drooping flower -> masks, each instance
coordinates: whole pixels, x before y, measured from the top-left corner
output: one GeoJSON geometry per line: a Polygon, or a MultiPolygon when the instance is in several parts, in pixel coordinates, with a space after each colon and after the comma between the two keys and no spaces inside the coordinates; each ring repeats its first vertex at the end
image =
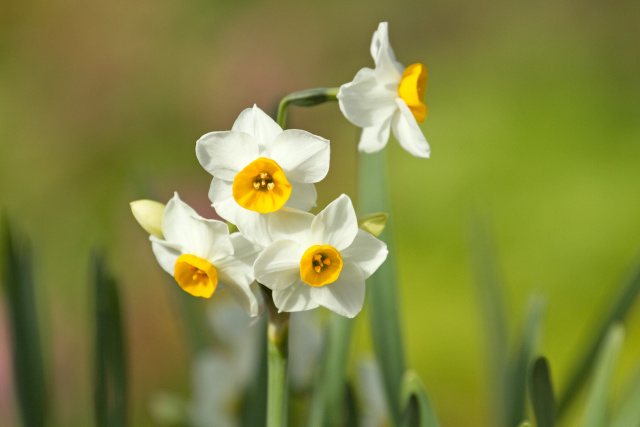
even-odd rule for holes
{"type": "Polygon", "coordinates": [[[256,260],[254,266],[256,280],[272,290],[273,301],[280,311],[294,312],[312,309],[321,305],[345,317],[354,317],[363,307],[365,288],[365,279],[373,273],[386,258],[388,251],[385,244],[367,232],[358,228],[357,218],[349,197],[343,194],[316,216],[298,210],[286,208],[271,216],[268,222],[269,232],[274,242],[263,250],[256,260]]]}
{"type": "Polygon", "coordinates": [[[415,63],[405,67],[396,60],[395,55],[389,43],[387,22],[382,22],[374,34],[371,46],[371,54],[375,63],[375,69],[363,68],[357,73],[353,81],[341,86],[337,96],[341,110],[347,119],[363,129],[358,150],[368,153],[377,152],[387,144],[391,130],[402,147],[414,156],[425,158],[430,157],[430,147],[419,126],[427,117],[427,108],[423,101],[426,88],[427,70],[423,64],[415,63]]]}
{"type": "Polygon", "coordinates": [[[274,212],[285,206],[307,211],[315,206],[317,195],[313,183],[323,180],[329,169],[330,148],[328,140],[301,130],[284,130],[272,119],[256,106],[242,112],[230,131],[207,133],[196,142],[196,154],[202,166],[213,175],[209,196],[213,206],[221,217],[237,225],[241,232],[252,237],[256,243],[265,246],[271,242],[267,232],[267,214],[274,212]]]}
{"type": "Polygon", "coordinates": [[[182,289],[195,296],[210,298],[218,288],[225,287],[233,297],[250,316],[258,315],[258,303],[254,292],[258,292],[254,280],[252,265],[259,249],[238,233],[229,235],[228,226],[223,222],[203,218],[179,198],[177,192],[167,205],[163,213],[161,226],[164,239],[151,235],[152,249],[161,267],[175,278],[182,289]]]}

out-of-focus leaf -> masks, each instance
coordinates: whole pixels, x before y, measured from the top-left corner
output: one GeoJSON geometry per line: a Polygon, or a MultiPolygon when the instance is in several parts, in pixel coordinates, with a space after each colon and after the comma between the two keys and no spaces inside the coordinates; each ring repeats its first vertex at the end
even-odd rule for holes
{"type": "Polygon", "coordinates": [[[583,427],[606,427],[610,425],[607,422],[608,412],[610,408],[610,388],[612,380],[622,347],[624,339],[624,329],[622,325],[616,324],[611,327],[607,333],[598,354],[594,365],[595,369],[590,388],[588,392],[585,414],[584,415],[583,427]]]}
{"type": "Polygon", "coordinates": [[[3,274],[2,281],[4,285],[8,307],[14,377],[17,399],[19,405],[22,422],[25,427],[40,427],[45,426],[47,419],[47,389],[43,363],[39,328],[38,323],[32,267],[32,257],[29,245],[14,232],[9,224],[8,220],[4,219],[3,224],[4,231],[3,248],[3,274]]]}
{"type": "Polygon", "coordinates": [[[318,378],[313,390],[308,426],[313,427],[336,426],[341,425],[341,420],[344,416],[345,368],[347,362],[354,320],[332,313],[330,319],[327,332],[327,342],[322,364],[318,372],[318,378]]]}
{"type": "Polygon", "coordinates": [[[638,262],[627,280],[622,284],[607,313],[605,314],[597,327],[591,329],[595,331],[590,342],[579,354],[579,360],[572,364],[574,369],[570,376],[566,386],[558,399],[558,418],[562,416],[582,387],[586,378],[593,365],[596,355],[607,332],[614,323],[622,322],[636,299],[640,290],[640,262],[638,262]]]}
{"type": "Polygon", "coordinates": [[[530,397],[536,422],[538,427],[555,427],[556,407],[552,382],[548,363],[545,357],[537,357],[531,366],[529,389],[530,397]]]}
{"type": "Polygon", "coordinates": [[[640,427],[640,373],[635,375],[635,377],[630,388],[624,398],[609,427],[640,427]]]}
{"type": "Polygon", "coordinates": [[[523,421],[520,425],[519,423],[519,427],[531,427],[531,424],[527,421],[523,421]]]}
{"type": "Polygon", "coordinates": [[[403,412],[403,427],[438,427],[439,425],[437,418],[429,399],[423,382],[415,372],[409,370],[402,376],[401,392],[399,401],[400,407],[403,412]]]}
{"type": "Polygon", "coordinates": [[[539,340],[545,303],[543,297],[534,297],[531,301],[529,306],[521,339],[517,349],[516,357],[510,361],[508,370],[505,380],[506,381],[505,388],[506,393],[504,397],[506,403],[507,415],[507,425],[510,426],[516,425],[526,418],[526,400],[528,371],[530,363],[535,353],[539,340]]]}
{"type": "Polygon", "coordinates": [[[505,366],[507,366],[507,336],[505,314],[501,289],[501,284],[495,259],[491,238],[484,222],[477,218],[472,224],[472,260],[474,265],[481,311],[484,318],[488,353],[487,357],[491,365],[489,366],[493,388],[491,395],[493,399],[495,423],[501,426],[507,426],[508,403],[504,400],[507,392],[507,380],[505,366]]]}
{"type": "MultiPolygon", "coordinates": [[[[386,260],[381,266],[367,281],[367,301],[369,312],[373,345],[382,371],[388,405],[394,425],[398,425],[400,420],[400,411],[397,398],[400,394],[401,379],[405,371],[405,362],[402,331],[398,309],[398,284],[396,272],[396,254],[393,238],[393,216],[391,215],[385,229],[380,236],[381,240],[385,241],[389,250],[389,254],[386,260]]],[[[389,205],[389,182],[387,175],[386,149],[379,152],[359,155],[359,191],[360,195],[359,212],[361,216],[374,212],[392,212],[389,205]]]]}
{"type": "Polygon", "coordinates": [[[95,419],[97,427],[123,427],[127,425],[127,377],[126,346],[120,302],[116,281],[107,273],[104,257],[95,254],[93,262],[91,279],[95,293],[95,320],[94,403],[95,419]]]}
{"type": "MultiPolygon", "coordinates": [[[[259,352],[258,363],[258,367],[255,380],[250,382],[244,396],[241,409],[241,426],[246,427],[262,426],[266,425],[267,385],[267,352],[263,350],[259,352]]],[[[255,326],[260,328],[261,333],[257,335],[259,342],[256,346],[257,349],[264,349],[266,346],[267,327],[265,319],[261,319],[260,324],[255,326]]]]}

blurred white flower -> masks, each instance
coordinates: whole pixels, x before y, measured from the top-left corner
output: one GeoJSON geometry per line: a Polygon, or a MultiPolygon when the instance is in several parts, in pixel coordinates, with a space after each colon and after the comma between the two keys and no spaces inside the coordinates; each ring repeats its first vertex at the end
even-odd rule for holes
{"type": "Polygon", "coordinates": [[[368,153],[377,152],[387,144],[391,130],[402,147],[414,156],[425,158],[430,156],[430,147],[419,126],[427,117],[427,108],[423,101],[426,88],[427,72],[426,67],[420,63],[415,63],[405,67],[396,60],[388,39],[388,23],[382,22],[374,34],[371,46],[371,54],[375,63],[375,69],[363,68],[358,72],[352,82],[342,85],[337,96],[341,110],[347,119],[363,129],[358,150],[368,153]]]}
{"type": "Polygon", "coordinates": [[[258,248],[237,232],[230,236],[227,226],[224,222],[202,218],[193,209],[183,202],[176,193],[167,205],[162,217],[162,230],[164,240],[150,235],[153,251],[161,267],[174,277],[183,290],[195,296],[210,298],[218,287],[224,286],[250,317],[258,314],[258,302],[254,293],[259,292],[254,282],[252,264],[256,256],[258,248]]]}
{"type": "Polygon", "coordinates": [[[365,279],[373,273],[386,258],[388,252],[385,244],[367,232],[359,229],[356,215],[349,197],[343,194],[316,216],[305,212],[286,208],[269,217],[268,226],[273,243],[264,249],[255,261],[254,268],[256,280],[271,289],[274,303],[280,311],[294,312],[312,309],[321,305],[343,316],[353,317],[362,309],[365,290],[365,279]]]}
{"type": "Polygon", "coordinates": [[[328,140],[301,130],[283,130],[276,122],[256,106],[243,111],[235,122],[231,131],[214,132],[204,135],[197,141],[196,152],[199,162],[213,176],[209,196],[217,213],[226,220],[235,224],[242,233],[251,236],[255,243],[265,246],[270,242],[267,231],[267,215],[285,206],[307,211],[315,206],[317,195],[313,183],[323,180],[329,169],[330,146],[328,140]]]}

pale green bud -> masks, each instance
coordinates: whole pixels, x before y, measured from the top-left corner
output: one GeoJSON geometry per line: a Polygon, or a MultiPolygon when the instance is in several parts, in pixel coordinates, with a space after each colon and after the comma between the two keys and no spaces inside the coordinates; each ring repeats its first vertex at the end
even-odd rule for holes
{"type": "Polygon", "coordinates": [[[165,207],[162,203],[150,200],[139,200],[130,203],[132,212],[135,218],[145,231],[147,231],[149,234],[163,239],[163,235],[161,226],[162,218],[165,207]]]}
{"type": "Polygon", "coordinates": [[[385,229],[388,218],[388,213],[372,213],[374,214],[369,214],[361,218],[358,223],[359,228],[360,228],[376,237],[378,237],[383,231],[385,229]]]}

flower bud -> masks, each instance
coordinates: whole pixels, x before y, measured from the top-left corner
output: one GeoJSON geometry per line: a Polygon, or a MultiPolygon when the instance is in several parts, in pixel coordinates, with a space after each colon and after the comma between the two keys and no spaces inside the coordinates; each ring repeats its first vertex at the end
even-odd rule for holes
{"type": "Polygon", "coordinates": [[[377,238],[383,231],[385,229],[388,218],[388,213],[374,213],[366,215],[359,220],[358,223],[359,228],[365,230],[377,238]]]}
{"type": "Polygon", "coordinates": [[[159,238],[163,238],[163,235],[161,225],[162,218],[165,207],[162,203],[150,200],[139,200],[130,203],[132,212],[135,218],[145,231],[146,231],[150,234],[159,238]]]}

